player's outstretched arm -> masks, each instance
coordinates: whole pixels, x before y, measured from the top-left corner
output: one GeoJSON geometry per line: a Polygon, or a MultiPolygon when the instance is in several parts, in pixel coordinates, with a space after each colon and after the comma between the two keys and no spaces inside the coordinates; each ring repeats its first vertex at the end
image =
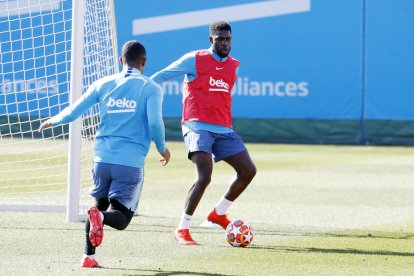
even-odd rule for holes
{"type": "Polygon", "coordinates": [[[157,83],[160,84],[171,79],[181,76],[185,74],[189,74],[193,75],[196,74],[195,59],[195,52],[191,52],[186,54],[179,59],[175,61],[168,66],[152,75],[150,78],[157,83]]]}
{"type": "Polygon", "coordinates": [[[167,147],[165,150],[165,151],[160,153],[160,155],[164,158],[159,159],[160,163],[164,166],[165,166],[169,163],[170,157],[170,153],[167,147]]]}
{"type": "Polygon", "coordinates": [[[52,126],[54,124],[52,124],[50,119],[46,120],[45,122],[41,123],[40,128],[39,126],[38,132],[42,132],[43,130],[52,126]]]}
{"type": "Polygon", "coordinates": [[[45,129],[50,127],[54,125],[59,125],[71,122],[80,117],[84,113],[91,107],[97,103],[99,99],[99,94],[96,88],[98,81],[96,81],[88,88],[87,92],[80,97],[75,103],[68,106],[62,111],[58,114],[47,120],[40,125],[38,131],[41,132],[45,129]]]}

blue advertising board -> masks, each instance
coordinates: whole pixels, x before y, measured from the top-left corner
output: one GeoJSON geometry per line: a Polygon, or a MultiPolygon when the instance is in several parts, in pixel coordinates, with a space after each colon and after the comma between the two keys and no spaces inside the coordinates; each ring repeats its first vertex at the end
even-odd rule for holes
{"type": "MultiPolygon", "coordinates": [[[[147,48],[148,62],[144,74],[151,75],[190,51],[209,47],[209,24],[215,20],[225,20],[231,23],[233,31],[233,47],[230,54],[241,61],[238,79],[233,90],[233,118],[352,120],[414,120],[414,110],[412,106],[414,95],[411,90],[414,85],[412,46],[414,42],[414,34],[411,29],[414,23],[410,11],[414,10],[414,1],[362,0],[230,0],[226,1],[144,0],[115,1],[118,48],[125,42],[132,39],[140,40],[147,48]]],[[[70,49],[70,27],[62,19],[71,19],[71,1],[56,1],[38,11],[28,9],[25,16],[17,20],[18,16],[5,12],[5,3],[11,4],[18,2],[11,0],[4,2],[0,1],[0,49],[1,53],[0,80],[0,115],[17,115],[32,112],[40,116],[53,115],[67,105],[68,92],[70,49]],[[34,33],[20,44],[12,42],[30,35],[25,31],[34,33]],[[44,57],[44,53],[54,51],[54,55],[44,57]],[[60,12],[61,4],[66,7],[60,12]],[[10,16],[11,21],[5,21],[10,16]]],[[[181,97],[182,77],[164,83],[164,116],[179,119],[182,110],[181,97]]]]}
{"type": "Polygon", "coordinates": [[[366,3],[367,7],[366,22],[366,56],[365,111],[364,118],[372,120],[414,120],[414,110],[413,106],[414,100],[414,73],[413,69],[414,65],[414,54],[413,50],[414,40],[414,19],[413,15],[414,7],[414,1],[368,0],[366,3]]]}
{"type": "MultiPolygon", "coordinates": [[[[197,1],[191,2],[180,0],[173,1],[162,0],[158,1],[126,1],[116,2],[118,39],[121,48],[123,42],[132,39],[136,39],[142,42],[148,50],[148,63],[145,74],[149,75],[161,69],[187,52],[209,47],[209,24],[217,18],[231,22],[233,34],[233,47],[230,54],[241,61],[238,80],[233,91],[233,117],[238,118],[309,118],[332,119],[358,119],[361,114],[361,74],[360,67],[362,52],[361,18],[362,12],[360,1],[300,0],[248,1],[197,1]]],[[[166,117],[181,117],[181,78],[165,84],[164,112],[166,117]]]]}

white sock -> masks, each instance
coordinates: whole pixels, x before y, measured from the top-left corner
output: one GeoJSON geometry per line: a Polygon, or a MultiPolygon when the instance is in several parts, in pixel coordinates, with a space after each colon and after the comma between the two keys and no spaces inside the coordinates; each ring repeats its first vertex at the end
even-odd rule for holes
{"type": "Polygon", "coordinates": [[[226,213],[230,206],[232,205],[233,201],[230,201],[222,197],[220,201],[219,201],[215,207],[216,212],[218,215],[222,215],[226,213]]]}
{"type": "Polygon", "coordinates": [[[183,213],[181,217],[180,224],[179,222],[178,229],[189,229],[192,217],[193,216],[188,215],[185,213],[183,213]]]}
{"type": "Polygon", "coordinates": [[[88,255],[84,254],[83,257],[83,259],[87,258],[87,257],[93,260],[95,259],[95,254],[91,255],[88,255]]]}

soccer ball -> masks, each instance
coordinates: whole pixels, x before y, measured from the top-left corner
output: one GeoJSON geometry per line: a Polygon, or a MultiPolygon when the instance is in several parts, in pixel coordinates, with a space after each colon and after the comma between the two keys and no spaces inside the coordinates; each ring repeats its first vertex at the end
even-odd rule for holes
{"type": "Polygon", "coordinates": [[[254,233],[252,228],[248,222],[241,220],[234,220],[227,226],[226,231],[226,237],[227,241],[231,246],[236,247],[246,247],[252,242],[254,233]]]}

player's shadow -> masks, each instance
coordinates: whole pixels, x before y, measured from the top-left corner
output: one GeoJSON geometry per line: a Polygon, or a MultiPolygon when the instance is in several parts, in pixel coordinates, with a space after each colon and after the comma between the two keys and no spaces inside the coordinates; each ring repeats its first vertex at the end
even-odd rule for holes
{"type": "Polygon", "coordinates": [[[279,246],[268,246],[254,245],[250,245],[247,249],[254,250],[272,250],[280,252],[308,253],[314,253],[337,254],[348,254],[369,255],[392,256],[409,257],[413,257],[414,253],[402,252],[389,251],[381,250],[362,250],[349,248],[343,249],[308,247],[279,246]]]}
{"type": "Polygon", "coordinates": [[[156,276],[163,276],[184,275],[193,275],[214,276],[232,276],[232,274],[207,273],[203,272],[202,273],[198,272],[188,271],[172,271],[154,270],[139,269],[127,268],[116,268],[104,267],[100,267],[100,269],[104,269],[118,271],[128,271],[132,273],[139,273],[139,275],[156,276]]]}

